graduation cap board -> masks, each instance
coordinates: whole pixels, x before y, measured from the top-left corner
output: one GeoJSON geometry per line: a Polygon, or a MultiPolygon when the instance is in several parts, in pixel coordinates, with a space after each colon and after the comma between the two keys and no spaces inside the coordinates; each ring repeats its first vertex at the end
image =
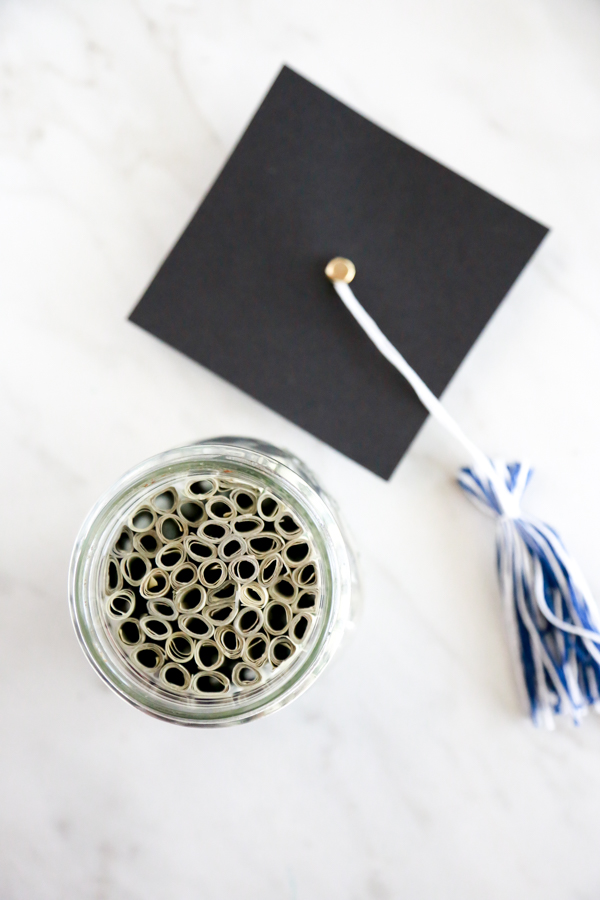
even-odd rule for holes
{"type": "Polygon", "coordinates": [[[334,297],[322,271],[331,256],[351,257],[360,272],[361,299],[376,321],[438,396],[442,392],[489,319],[547,232],[546,228],[362,117],[285,66],[207,196],[130,317],[133,321],[384,478],[389,477],[428,415],[411,391],[360,332],[334,297]]]}

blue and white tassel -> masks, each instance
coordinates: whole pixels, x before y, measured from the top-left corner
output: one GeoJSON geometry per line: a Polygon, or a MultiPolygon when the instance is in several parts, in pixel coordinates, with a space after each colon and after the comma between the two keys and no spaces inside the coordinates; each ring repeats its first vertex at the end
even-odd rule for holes
{"type": "Polygon", "coordinates": [[[342,301],[378,349],[406,379],[430,414],[463,445],[473,460],[472,466],[459,471],[458,483],[478,508],[496,519],[497,564],[507,632],[523,701],[528,704],[534,724],[552,728],[555,714],[568,714],[576,724],[592,705],[600,712],[600,615],[582,574],[553,529],[521,510],[521,498],[531,476],[531,469],[524,464],[492,461],[472,442],[360,304],[349,285],[355,274],[355,267],[348,259],[336,258],[329,263],[325,271],[342,301]]]}

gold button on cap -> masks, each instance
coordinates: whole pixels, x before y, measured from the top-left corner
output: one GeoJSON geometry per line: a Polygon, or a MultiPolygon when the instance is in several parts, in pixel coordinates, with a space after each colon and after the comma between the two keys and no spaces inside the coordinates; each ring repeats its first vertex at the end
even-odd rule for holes
{"type": "Polygon", "coordinates": [[[349,283],[353,280],[356,274],[356,269],[351,260],[345,258],[337,257],[330,260],[325,269],[325,274],[332,282],[339,281],[349,283]]]}

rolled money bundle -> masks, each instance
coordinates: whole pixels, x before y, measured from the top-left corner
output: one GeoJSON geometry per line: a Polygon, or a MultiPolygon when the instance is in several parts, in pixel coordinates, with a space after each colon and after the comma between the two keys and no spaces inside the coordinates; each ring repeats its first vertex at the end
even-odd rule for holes
{"type": "Polygon", "coordinates": [[[277,600],[272,600],[266,605],[264,613],[264,625],[265,629],[270,635],[277,636],[284,635],[287,631],[289,627],[291,619],[291,608],[282,602],[277,600]]]}
{"type": "Polygon", "coordinates": [[[262,628],[264,620],[263,614],[261,610],[254,607],[242,608],[235,618],[233,625],[234,628],[243,638],[254,634],[262,628]]]}
{"type": "Polygon", "coordinates": [[[107,594],[109,594],[120,590],[123,586],[123,578],[121,568],[118,559],[113,557],[109,557],[106,570],[105,589],[107,594]]]}
{"type": "Polygon", "coordinates": [[[205,606],[207,597],[206,591],[199,583],[194,585],[183,587],[175,594],[174,601],[177,610],[181,613],[197,613],[205,606]]]}
{"type": "Polygon", "coordinates": [[[293,617],[289,630],[289,634],[292,641],[297,644],[301,644],[309,635],[314,623],[314,618],[310,615],[304,612],[302,612],[293,617]]]}
{"type": "Polygon", "coordinates": [[[213,544],[218,544],[230,533],[230,529],[227,523],[223,521],[219,522],[211,519],[206,521],[201,524],[197,531],[199,537],[213,544]]]}
{"type": "Polygon", "coordinates": [[[132,653],[130,658],[142,669],[148,672],[152,672],[158,670],[164,664],[164,651],[159,645],[150,643],[145,643],[136,648],[132,653]]]}
{"type": "Polygon", "coordinates": [[[204,504],[198,501],[183,499],[179,504],[177,510],[179,517],[187,523],[190,528],[198,527],[207,517],[204,504]]]}
{"type": "Polygon", "coordinates": [[[272,640],[269,650],[269,659],[272,665],[276,667],[289,660],[295,654],[297,647],[285,636],[279,636],[272,640]]]}
{"type": "Polygon", "coordinates": [[[140,626],[142,630],[151,640],[156,641],[165,640],[171,636],[173,629],[170,621],[163,618],[147,615],[143,615],[139,621],[140,626]]]}
{"type": "Polygon", "coordinates": [[[129,617],[134,612],[136,601],[135,594],[131,591],[127,589],[123,589],[107,597],[106,612],[112,619],[119,620],[129,617]]]}
{"type": "Polygon", "coordinates": [[[242,654],[242,659],[258,667],[262,666],[267,660],[269,656],[270,638],[265,634],[260,633],[249,636],[245,641],[242,654]]]}
{"type": "Polygon", "coordinates": [[[168,542],[161,547],[156,556],[156,565],[166,571],[170,571],[185,560],[185,551],[183,543],[179,542],[168,542]]]}
{"type": "Polygon", "coordinates": [[[239,487],[231,492],[231,500],[240,514],[251,514],[255,512],[257,508],[258,491],[245,487],[239,487]]]}
{"type": "Polygon", "coordinates": [[[229,498],[220,494],[217,496],[213,496],[208,499],[205,504],[206,513],[212,520],[221,520],[225,521],[233,519],[237,513],[235,506],[229,498]]]}
{"type": "Polygon", "coordinates": [[[301,612],[303,611],[315,613],[317,610],[319,595],[318,591],[314,589],[300,591],[292,606],[293,612],[301,612]]]}
{"type": "Polygon", "coordinates": [[[177,491],[173,488],[169,488],[169,489],[162,491],[154,496],[151,501],[151,505],[158,515],[163,515],[174,511],[177,505],[178,499],[177,491]]]}
{"type": "Polygon", "coordinates": [[[243,585],[240,591],[240,596],[242,604],[246,606],[261,608],[265,606],[269,599],[268,591],[266,587],[255,582],[243,585]]]}
{"type": "Polygon", "coordinates": [[[188,533],[188,522],[173,513],[159,517],[156,522],[156,531],[160,539],[166,544],[170,542],[182,540],[188,533]]]}
{"type": "Polygon", "coordinates": [[[217,555],[217,547],[213,543],[202,540],[195,535],[188,535],[184,540],[184,545],[185,551],[188,557],[197,562],[203,562],[217,555]]]}
{"type": "Polygon", "coordinates": [[[117,632],[118,638],[123,645],[127,647],[131,647],[144,642],[145,638],[139,623],[136,619],[129,618],[120,625],[117,632]]]}
{"type": "Polygon", "coordinates": [[[237,659],[242,653],[244,645],[244,641],[241,635],[230,625],[218,627],[215,632],[215,639],[225,656],[231,659],[237,659]]]}
{"type": "Polygon", "coordinates": [[[132,586],[139,586],[142,582],[152,567],[152,563],[147,557],[135,552],[134,552],[122,558],[120,567],[123,579],[127,581],[132,586]]]}
{"type": "Polygon", "coordinates": [[[170,634],[166,641],[165,650],[167,656],[175,662],[180,663],[185,663],[192,659],[194,655],[195,645],[192,639],[187,635],[181,631],[170,634]]]}
{"type": "Polygon", "coordinates": [[[157,517],[156,513],[150,506],[142,506],[133,513],[130,516],[127,523],[129,528],[132,532],[145,532],[153,528],[155,522],[157,517]]]}
{"type": "Polygon", "coordinates": [[[205,500],[214,495],[218,487],[217,480],[209,477],[205,477],[188,482],[185,489],[186,494],[193,499],[205,500]]]}
{"type": "Polygon", "coordinates": [[[239,687],[245,687],[256,686],[261,682],[262,678],[260,670],[257,667],[245,661],[236,664],[232,671],[232,683],[239,687]]]}
{"type": "Polygon", "coordinates": [[[228,678],[223,674],[217,671],[209,672],[211,673],[201,671],[195,675],[192,687],[195,692],[203,696],[213,696],[227,693],[230,688],[230,683],[228,678]]]}
{"type": "Polygon", "coordinates": [[[150,600],[147,605],[148,613],[153,616],[164,619],[168,621],[173,621],[177,620],[179,614],[172,599],[164,597],[164,598],[150,600]]]}
{"type": "Polygon", "coordinates": [[[198,576],[200,581],[205,587],[213,589],[222,585],[226,580],[228,573],[228,569],[226,564],[222,560],[213,558],[201,564],[198,570],[198,576]]]}
{"type": "Polygon", "coordinates": [[[284,541],[280,536],[272,533],[262,533],[255,536],[249,537],[247,541],[248,550],[258,559],[263,559],[264,557],[273,555],[279,552],[284,547],[284,541]]]}
{"type": "Polygon", "coordinates": [[[136,533],[133,537],[133,548],[139,553],[149,558],[154,558],[163,545],[155,530],[151,530],[143,533],[136,533]]]}
{"type": "Polygon", "coordinates": [[[171,570],[169,580],[173,588],[177,590],[187,585],[192,584],[198,579],[198,569],[192,562],[181,562],[171,570]]]}
{"type": "Polygon", "coordinates": [[[125,525],[121,530],[119,535],[113,546],[113,552],[116,557],[122,557],[128,555],[134,549],[133,544],[133,536],[131,530],[125,525]]]}
{"type": "Polygon", "coordinates": [[[210,671],[215,670],[222,666],[224,661],[224,654],[222,649],[216,641],[212,639],[203,639],[196,644],[194,652],[194,658],[199,668],[206,671],[210,671]]]}
{"type": "Polygon", "coordinates": [[[182,665],[175,662],[168,662],[160,669],[159,676],[160,681],[167,687],[179,691],[184,691],[189,688],[191,681],[191,673],[182,665]]]}
{"type": "Polygon", "coordinates": [[[180,615],[178,619],[178,624],[181,631],[193,639],[198,640],[209,638],[214,634],[214,626],[200,614],[195,613],[193,614],[180,615]]]}
{"type": "Polygon", "coordinates": [[[169,591],[171,587],[170,580],[166,572],[158,568],[154,568],[148,572],[142,581],[139,587],[140,593],[145,599],[150,600],[165,596],[169,591]]]}

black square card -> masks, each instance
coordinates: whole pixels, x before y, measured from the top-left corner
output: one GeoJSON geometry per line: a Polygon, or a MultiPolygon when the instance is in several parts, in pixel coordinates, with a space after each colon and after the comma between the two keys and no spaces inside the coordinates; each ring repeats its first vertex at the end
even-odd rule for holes
{"type": "Polygon", "coordinates": [[[216,181],[132,314],[130,319],[381,476],[389,477],[427,415],[399,374],[379,354],[342,305],[322,271],[330,258],[338,255],[352,259],[358,270],[353,286],[359,300],[437,395],[441,393],[487,322],[543,238],[547,229],[372,123],[285,66],[216,181]]]}

